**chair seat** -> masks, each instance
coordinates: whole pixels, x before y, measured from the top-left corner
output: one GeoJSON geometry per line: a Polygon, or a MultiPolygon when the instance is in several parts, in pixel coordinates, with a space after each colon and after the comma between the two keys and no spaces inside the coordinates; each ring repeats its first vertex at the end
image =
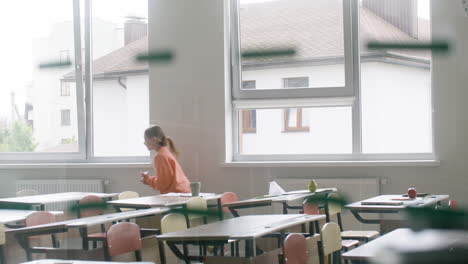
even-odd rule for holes
{"type": "Polygon", "coordinates": [[[375,231],[345,231],[341,232],[341,237],[344,239],[357,239],[361,238],[365,240],[370,240],[375,238],[379,236],[379,232],[375,231]]]}
{"type": "Polygon", "coordinates": [[[86,237],[90,240],[105,240],[107,236],[107,234],[105,233],[92,233],[94,234],[90,234],[86,237]]]}
{"type": "Polygon", "coordinates": [[[357,240],[343,240],[341,241],[342,247],[343,248],[348,249],[354,247],[355,247],[359,245],[359,241],[357,240]]]}

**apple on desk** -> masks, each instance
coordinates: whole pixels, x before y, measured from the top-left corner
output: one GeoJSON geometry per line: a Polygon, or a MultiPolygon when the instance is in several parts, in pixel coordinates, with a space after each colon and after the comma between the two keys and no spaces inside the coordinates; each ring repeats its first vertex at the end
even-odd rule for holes
{"type": "Polygon", "coordinates": [[[415,188],[411,187],[409,188],[408,189],[408,190],[407,194],[408,192],[408,197],[411,198],[416,198],[417,194],[417,192],[415,188]]]}

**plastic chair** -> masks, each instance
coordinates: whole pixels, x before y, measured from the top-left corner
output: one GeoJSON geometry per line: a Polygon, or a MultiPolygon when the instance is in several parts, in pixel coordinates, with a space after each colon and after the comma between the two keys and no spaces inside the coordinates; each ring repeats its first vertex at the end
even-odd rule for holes
{"type": "MultiPolygon", "coordinates": [[[[118,195],[118,200],[129,199],[136,198],[140,197],[139,193],[132,191],[124,191],[118,195]]],[[[120,208],[120,211],[124,212],[125,211],[132,211],[136,209],[131,208],[120,208]]]]}
{"type": "Polygon", "coordinates": [[[450,209],[456,209],[460,208],[458,206],[458,204],[457,200],[449,200],[449,201],[448,205],[450,209]]]}
{"type": "MultiPolygon", "coordinates": [[[[105,226],[103,223],[101,226],[101,232],[99,233],[88,234],[84,240],[82,244],[87,245],[89,241],[93,241],[93,248],[97,248],[97,241],[105,242],[107,234],[106,233],[105,226]]],[[[100,215],[104,213],[104,209],[94,208],[92,209],[80,209],[79,212],[79,218],[86,217],[88,217],[100,215]]],[[[103,201],[100,197],[93,195],[89,195],[80,199],[79,203],[80,205],[93,204],[98,204],[103,203],[103,201]]]]}
{"type": "Polygon", "coordinates": [[[307,264],[307,256],[308,252],[306,239],[303,235],[299,234],[289,234],[284,241],[284,255],[286,264],[307,264]]]}
{"type": "Polygon", "coordinates": [[[333,222],[325,224],[322,228],[321,233],[321,249],[322,253],[320,259],[320,264],[328,263],[330,259],[332,259],[332,263],[341,264],[341,252],[342,244],[341,237],[340,233],[341,233],[339,225],[333,222]]]}
{"type": "MultiPolygon", "coordinates": [[[[379,236],[380,233],[376,231],[343,231],[343,226],[341,216],[341,211],[342,209],[340,204],[333,202],[327,202],[325,207],[326,221],[330,222],[332,216],[336,216],[341,231],[341,237],[344,239],[355,239],[360,241],[367,242],[379,236]]],[[[331,193],[327,196],[327,200],[336,200],[334,201],[340,200],[339,194],[335,193],[331,193]]],[[[349,244],[351,242],[347,241],[347,243],[344,243],[344,246],[349,244]]],[[[345,247],[348,248],[350,247],[345,247]]]]}
{"type": "Polygon", "coordinates": [[[114,225],[110,227],[107,233],[106,246],[106,260],[111,261],[111,257],[118,255],[134,251],[135,253],[135,257],[137,261],[142,261],[141,252],[142,244],[140,234],[140,229],[138,225],[133,223],[123,222],[114,225]]]}
{"type": "MultiPolygon", "coordinates": [[[[222,208],[223,213],[232,213],[228,207],[225,207],[222,205],[226,204],[239,201],[238,195],[236,193],[232,192],[226,192],[224,193],[223,193],[220,199],[220,201],[222,208]]],[[[231,244],[231,255],[234,256],[234,255],[238,256],[239,254],[239,241],[237,240],[229,240],[228,243],[231,244]]],[[[222,250],[222,256],[224,253],[223,248],[222,250]]],[[[233,212],[237,212],[236,208],[233,212]]]]}
{"type": "MultiPolygon", "coordinates": [[[[239,201],[239,199],[237,194],[233,192],[226,192],[224,193],[223,193],[220,199],[222,205],[230,203],[239,201]]],[[[231,212],[228,207],[222,207],[222,211],[226,213],[230,213],[231,212]]],[[[237,211],[236,209],[235,211],[237,211]]]]}
{"type": "MultiPolygon", "coordinates": [[[[26,227],[48,224],[56,222],[56,217],[52,213],[45,211],[39,211],[31,214],[26,217],[25,222],[26,227]]],[[[32,261],[32,253],[37,253],[34,248],[28,248],[26,251],[28,261],[32,261]]],[[[58,246],[58,242],[54,234],[51,235],[52,245],[55,248],[59,247],[58,246]]],[[[31,236],[27,239],[43,237],[48,235],[40,235],[36,236],[31,236]]]]}
{"type": "MultiPolygon", "coordinates": [[[[188,229],[186,218],[184,215],[175,213],[171,213],[166,215],[161,219],[161,233],[163,234],[168,233],[175,232],[188,229]]],[[[164,242],[159,240],[158,239],[158,244],[160,255],[160,261],[161,263],[165,263],[165,257],[164,242]]],[[[183,243],[184,256],[188,254],[188,249],[187,245],[183,243]]]]}
{"type": "Polygon", "coordinates": [[[4,226],[4,224],[0,223],[0,263],[2,264],[6,264],[4,249],[4,246],[6,242],[4,226]]]}
{"type": "MultiPolygon", "coordinates": [[[[203,211],[207,211],[208,209],[207,202],[204,198],[200,197],[192,197],[186,204],[186,208],[189,210],[203,211]]],[[[187,213],[186,215],[187,227],[190,228],[191,226],[190,224],[191,220],[198,219],[202,219],[204,224],[208,223],[207,222],[207,219],[205,215],[195,214],[191,213],[187,213]]]]}
{"type": "Polygon", "coordinates": [[[31,189],[26,189],[22,190],[16,192],[16,197],[20,197],[29,196],[39,195],[40,193],[38,191],[31,189]]]}

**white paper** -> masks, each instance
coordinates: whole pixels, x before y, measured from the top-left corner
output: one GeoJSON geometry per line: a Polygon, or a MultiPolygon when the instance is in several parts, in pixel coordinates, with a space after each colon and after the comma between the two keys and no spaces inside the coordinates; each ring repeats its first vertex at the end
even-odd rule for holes
{"type": "MultiPolygon", "coordinates": [[[[162,196],[179,197],[190,197],[193,195],[190,193],[169,193],[161,195],[162,196]]],[[[214,193],[200,193],[199,196],[202,197],[214,196],[216,194],[214,193]]]]}
{"type": "Polygon", "coordinates": [[[269,195],[281,195],[286,193],[286,191],[279,186],[276,181],[273,181],[269,183],[269,195]]]}

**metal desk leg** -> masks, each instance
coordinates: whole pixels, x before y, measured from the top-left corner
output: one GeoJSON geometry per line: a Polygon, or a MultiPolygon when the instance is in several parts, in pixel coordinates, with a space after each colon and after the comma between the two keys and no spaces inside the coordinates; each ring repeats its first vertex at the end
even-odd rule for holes
{"type": "Polygon", "coordinates": [[[89,249],[88,236],[87,228],[80,228],[79,230],[82,241],[82,246],[84,250],[88,250],[89,249]]]}
{"type": "Polygon", "coordinates": [[[223,207],[221,203],[221,198],[217,199],[218,210],[219,214],[219,219],[222,220],[223,220],[223,207]]]}
{"type": "Polygon", "coordinates": [[[160,255],[160,260],[161,264],[166,264],[166,259],[164,246],[164,242],[160,240],[158,240],[158,247],[160,255]]]}
{"type": "Polygon", "coordinates": [[[245,243],[245,254],[246,258],[255,257],[256,255],[256,246],[255,239],[251,239],[253,240],[246,240],[245,243]]]}
{"type": "Polygon", "coordinates": [[[283,214],[288,214],[288,206],[286,202],[281,203],[283,204],[283,214]]]}

